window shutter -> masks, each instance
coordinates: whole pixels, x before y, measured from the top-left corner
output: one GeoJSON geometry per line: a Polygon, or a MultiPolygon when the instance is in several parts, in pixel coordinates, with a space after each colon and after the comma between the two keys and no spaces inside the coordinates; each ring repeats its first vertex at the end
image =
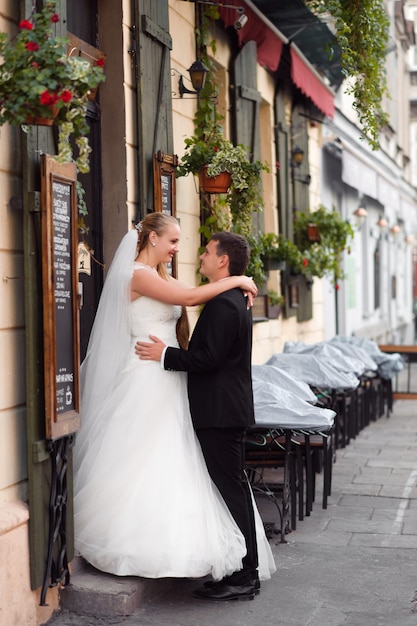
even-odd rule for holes
{"type": "MultiPolygon", "coordinates": [[[[255,41],[250,41],[244,45],[236,58],[234,66],[235,77],[234,102],[234,138],[236,144],[242,144],[247,147],[250,159],[255,160],[260,159],[261,155],[260,144],[259,119],[261,96],[257,88],[257,50],[255,41]]],[[[258,230],[262,230],[263,219],[262,214],[257,213],[253,215],[253,221],[254,229],[258,230]]]]}
{"type": "MultiPolygon", "coordinates": [[[[298,105],[294,107],[292,119],[293,133],[293,149],[296,145],[304,151],[303,162],[298,168],[294,168],[294,179],[293,183],[294,195],[294,218],[297,210],[304,213],[308,213],[310,209],[309,202],[309,170],[308,137],[306,111],[302,105],[298,105]]],[[[299,306],[297,309],[297,322],[303,322],[311,319],[313,315],[312,294],[312,287],[311,282],[307,280],[302,276],[299,282],[299,306]]]]}
{"type": "Polygon", "coordinates": [[[278,214],[279,232],[287,238],[292,240],[293,232],[292,221],[292,204],[290,198],[290,180],[289,143],[290,129],[287,123],[285,112],[285,101],[283,92],[278,92],[275,101],[275,118],[276,122],[275,127],[276,155],[276,159],[279,164],[278,173],[278,214]]]}
{"type": "Polygon", "coordinates": [[[135,7],[135,29],[137,38],[136,57],[137,115],[138,128],[139,190],[139,204],[142,210],[153,210],[153,156],[159,150],[172,155],[173,146],[170,62],[170,51],[172,47],[172,40],[169,32],[168,9],[168,0],[136,0],[135,7]]]}
{"type": "Polygon", "coordinates": [[[236,143],[241,143],[247,147],[254,160],[260,158],[259,112],[261,96],[257,88],[257,69],[256,44],[253,40],[243,46],[235,61],[235,135],[236,143]]]}
{"type": "Polygon", "coordinates": [[[298,147],[302,149],[304,153],[302,165],[294,168],[294,211],[298,210],[304,213],[308,213],[310,209],[309,204],[309,155],[308,148],[307,113],[302,106],[295,106],[292,115],[292,144],[291,149],[298,147]]]}
{"type": "Polygon", "coordinates": [[[300,282],[299,293],[299,306],[297,310],[297,321],[302,322],[310,320],[313,316],[312,293],[312,283],[303,276],[300,282]]]}

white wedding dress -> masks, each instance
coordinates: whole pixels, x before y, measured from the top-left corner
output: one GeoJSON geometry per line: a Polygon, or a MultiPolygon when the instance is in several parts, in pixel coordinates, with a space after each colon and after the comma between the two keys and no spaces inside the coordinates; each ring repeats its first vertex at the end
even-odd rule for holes
{"type": "MultiPolygon", "coordinates": [[[[150,578],[167,577],[200,577],[210,574],[217,580],[242,568],[241,560],[246,551],[244,539],[208,474],[203,456],[193,428],[188,405],[185,372],[164,371],[160,363],[140,360],[133,351],[137,340],[149,341],[149,334],[158,336],[166,345],[177,346],[175,327],[182,307],[168,305],[143,296],[130,304],[130,345],[123,368],[104,392],[105,402],[86,402],[87,414],[81,405],[82,427],[77,436],[74,453],[75,551],[100,570],[119,575],[136,575],[150,578]]],[[[260,570],[261,579],[269,578],[275,567],[271,551],[259,515],[256,511],[259,532],[260,570]]],[[[154,271],[147,267],[135,262],[133,270],[154,271]]]]}

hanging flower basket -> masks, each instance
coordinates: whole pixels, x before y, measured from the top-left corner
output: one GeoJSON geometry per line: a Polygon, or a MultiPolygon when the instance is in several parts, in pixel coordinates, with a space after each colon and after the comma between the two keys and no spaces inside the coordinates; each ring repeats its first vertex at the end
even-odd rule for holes
{"type": "Polygon", "coordinates": [[[0,127],[6,123],[17,126],[35,125],[52,126],[55,120],[58,127],[58,150],[57,161],[62,162],[75,161],[79,172],[84,173],[89,172],[89,155],[91,151],[88,141],[89,126],[86,117],[90,92],[98,87],[104,80],[104,57],[93,59],[91,63],[86,57],[72,55],[74,45],[69,43],[69,38],[56,35],[56,24],[61,20],[56,10],[57,0],[44,0],[42,9],[37,13],[34,1],[32,11],[28,18],[20,21],[17,34],[11,35],[7,32],[0,32],[0,127]],[[75,142],[77,155],[73,156],[73,146],[75,142]]]}
{"type": "Polygon", "coordinates": [[[28,114],[25,119],[25,124],[31,125],[48,126],[52,126],[60,110],[56,107],[52,107],[51,110],[51,116],[49,117],[36,116],[28,114]]]}
{"type": "Polygon", "coordinates": [[[227,193],[231,183],[231,174],[225,171],[220,173],[216,176],[212,177],[207,176],[207,170],[208,166],[204,166],[199,173],[199,184],[200,192],[207,193],[217,194],[222,193],[227,193]]]}

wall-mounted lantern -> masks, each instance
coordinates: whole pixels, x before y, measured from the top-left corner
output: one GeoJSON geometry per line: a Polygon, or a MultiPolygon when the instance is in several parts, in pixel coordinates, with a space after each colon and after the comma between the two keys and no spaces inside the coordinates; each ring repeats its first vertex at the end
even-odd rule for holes
{"type": "Polygon", "coordinates": [[[204,87],[209,70],[203,63],[200,59],[197,59],[188,69],[190,76],[191,81],[194,91],[190,90],[184,85],[183,81],[183,77],[184,76],[180,75],[179,82],[179,89],[180,97],[182,98],[184,94],[191,94],[199,96],[201,91],[204,87]]]}

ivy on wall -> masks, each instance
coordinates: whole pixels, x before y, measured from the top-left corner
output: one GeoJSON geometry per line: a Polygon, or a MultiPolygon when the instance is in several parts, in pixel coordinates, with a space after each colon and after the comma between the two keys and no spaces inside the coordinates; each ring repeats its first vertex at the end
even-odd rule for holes
{"type": "Polygon", "coordinates": [[[336,37],[341,50],[342,70],[345,78],[351,78],[345,92],[353,96],[353,105],[357,112],[362,130],[362,138],[366,138],[374,151],[379,148],[379,134],[389,121],[387,113],[382,108],[383,99],[388,93],[385,64],[389,33],[389,20],[385,10],[383,0],[305,0],[305,4],[320,17],[331,15],[336,32],[336,37]]]}

